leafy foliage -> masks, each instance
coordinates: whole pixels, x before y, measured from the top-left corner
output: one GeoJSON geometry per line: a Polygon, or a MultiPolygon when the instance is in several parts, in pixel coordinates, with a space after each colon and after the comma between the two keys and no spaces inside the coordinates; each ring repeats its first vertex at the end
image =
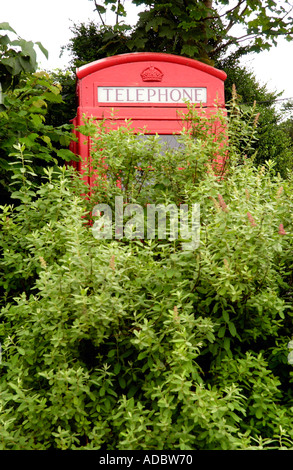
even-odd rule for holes
{"type": "Polygon", "coordinates": [[[260,166],[270,159],[275,163],[275,170],[280,172],[283,177],[287,177],[288,171],[292,170],[292,148],[289,129],[284,126],[283,121],[283,113],[276,110],[275,106],[280,94],[268,91],[267,86],[259,84],[253,74],[240,66],[239,62],[232,59],[226,59],[219,64],[220,68],[223,68],[227,74],[227,78],[225,82],[225,97],[228,102],[232,99],[233,91],[236,83],[236,89],[238,104],[238,113],[242,115],[242,119],[246,119],[245,116],[249,115],[251,108],[254,108],[254,113],[258,115],[258,124],[256,133],[256,137],[251,148],[250,156],[255,153],[254,163],[260,166]]]}
{"type": "MultiPolygon", "coordinates": [[[[137,23],[132,29],[131,34],[127,34],[130,26],[124,26],[124,32],[130,37],[127,46],[132,50],[138,50],[159,51],[188,56],[206,62],[213,63],[221,57],[236,52],[236,56],[268,49],[275,45],[279,36],[284,36],[288,41],[292,40],[292,8],[289,0],[278,2],[263,0],[254,1],[248,0],[238,0],[231,5],[227,0],[204,0],[200,1],[190,0],[179,0],[155,2],[151,0],[133,0],[132,4],[144,9],[139,13],[139,19],[137,23]]],[[[106,0],[102,4],[95,1],[96,10],[104,28],[105,24],[102,16],[107,10],[107,6],[111,4],[111,8],[116,14],[116,25],[123,28],[123,24],[119,23],[119,17],[125,18],[127,12],[120,1],[106,0]]],[[[109,47],[113,41],[109,40],[109,47]]]]}
{"type": "Polygon", "coordinates": [[[74,73],[68,69],[66,70],[57,69],[50,73],[50,78],[54,86],[58,87],[60,91],[60,99],[58,102],[54,101],[50,101],[47,103],[46,124],[50,125],[56,128],[62,128],[66,130],[69,124],[76,114],[77,103],[76,90],[76,77],[74,73]]]}
{"type": "Polygon", "coordinates": [[[239,149],[239,135],[245,135],[248,151],[256,131],[253,118],[250,126],[242,123],[233,102],[229,120],[219,114],[218,121],[225,123],[226,133],[218,148],[213,135],[193,108],[189,110],[181,148],[173,153],[163,152],[158,139],[135,138],[130,126],[109,131],[107,121],[96,130],[90,121],[84,129],[94,138],[92,158],[103,163],[103,171],[115,177],[104,179],[102,170],[94,171],[98,184],[92,191],[92,199],[85,199],[78,195],[86,190],[84,183],[68,169],[46,170],[46,178],[40,187],[34,188],[27,174],[30,170],[25,148],[21,146],[14,149],[22,164],[15,174],[20,189],[16,195],[21,203],[17,208],[2,206],[1,257],[0,261],[2,298],[0,333],[2,350],[0,389],[1,410],[0,423],[1,449],[105,449],[109,450],[172,449],[233,449],[292,448],[292,370],[287,361],[288,345],[292,335],[292,179],[283,180],[274,170],[271,162],[257,170],[239,149]],[[148,197],[156,201],[179,201],[181,197],[188,205],[199,201],[201,208],[201,242],[198,251],[182,251],[180,240],[98,240],[93,237],[88,211],[96,201],[110,203],[116,193],[124,196],[126,201],[135,201],[144,206],[148,197]],[[222,177],[214,171],[210,161],[216,150],[229,153],[229,162],[222,177]],[[137,184],[137,178],[145,177],[143,185],[137,184]],[[117,166],[120,182],[129,184],[117,185],[117,166]],[[185,167],[177,167],[185,158],[185,167]],[[228,134],[229,148],[224,146],[228,134]]]}
{"type": "Polygon", "coordinates": [[[73,36],[67,46],[63,46],[62,50],[69,50],[72,54],[72,61],[71,61],[73,68],[78,67],[85,64],[105,57],[123,53],[130,52],[128,45],[129,38],[126,33],[131,28],[129,27],[119,25],[112,26],[104,25],[97,27],[97,25],[94,21],[90,21],[88,24],[82,23],[73,25],[71,29],[73,36]]]}
{"type": "Polygon", "coordinates": [[[57,126],[51,125],[46,123],[46,116],[48,109],[48,104],[60,104],[62,101],[58,84],[55,84],[49,75],[44,72],[37,72],[24,77],[15,89],[6,91],[4,98],[5,109],[0,114],[0,159],[2,195],[6,194],[9,198],[11,177],[14,171],[15,166],[11,165],[13,159],[11,155],[13,148],[17,143],[24,144],[28,152],[30,152],[30,157],[36,178],[43,176],[43,169],[44,165],[53,164],[63,161],[69,161],[76,158],[72,152],[67,149],[72,137],[71,129],[69,124],[64,124],[57,126]]]}
{"type": "Polygon", "coordinates": [[[232,57],[236,60],[245,54],[267,50],[277,44],[278,37],[283,36],[289,41],[293,39],[292,20],[292,9],[289,0],[280,3],[264,0],[253,1],[247,0],[238,0],[231,5],[225,0],[205,0],[201,1],[189,0],[179,0],[155,2],[151,0],[133,0],[131,8],[138,7],[138,21],[134,26],[124,23],[127,16],[127,10],[121,2],[116,0],[106,0],[101,3],[94,1],[96,11],[99,17],[99,23],[92,21],[87,25],[83,23],[74,26],[71,32],[75,34],[66,48],[74,53],[73,58],[76,63],[80,60],[86,63],[104,57],[122,53],[142,51],[163,52],[190,57],[214,65],[221,59],[232,57]],[[109,25],[104,17],[109,9],[116,14],[116,21],[114,25],[109,25]]]}
{"type": "MultiPolygon", "coordinates": [[[[62,106],[61,86],[56,79],[45,72],[37,72],[36,54],[33,43],[21,39],[9,42],[9,36],[0,36],[0,79],[3,89],[1,97],[0,118],[0,160],[1,178],[0,183],[1,201],[9,202],[11,190],[10,184],[15,167],[13,163],[12,154],[14,150],[14,145],[23,144],[29,152],[34,175],[31,174],[31,178],[36,180],[43,175],[43,166],[48,164],[55,165],[61,162],[68,161],[76,158],[73,153],[68,150],[69,143],[73,137],[69,123],[65,121],[51,124],[46,121],[49,106],[57,105],[62,106]]],[[[0,30],[7,29],[13,31],[7,23],[1,23],[0,30]]],[[[37,43],[42,48],[41,44],[37,43]]]]}
{"type": "MultiPolygon", "coordinates": [[[[4,91],[8,88],[17,84],[20,78],[22,73],[33,73],[37,67],[35,43],[45,55],[47,58],[48,54],[47,51],[40,42],[34,43],[31,41],[27,41],[18,37],[17,39],[11,40],[8,34],[1,34],[0,39],[0,81],[2,88],[4,91]]],[[[0,32],[11,32],[15,35],[17,34],[11,26],[6,22],[2,22],[0,25],[0,32]]]]}

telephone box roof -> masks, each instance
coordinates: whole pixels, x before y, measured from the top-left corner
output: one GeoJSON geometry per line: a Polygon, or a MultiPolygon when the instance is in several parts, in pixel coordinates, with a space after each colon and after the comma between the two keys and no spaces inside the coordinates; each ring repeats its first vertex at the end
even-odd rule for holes
{"type": "Polygon", "coordinates": [[[108,67],[134,62],[150,61],[165,62],[169,62],[186,66],[193,68],[214,76],[224,81],[227,77],[225,72],[197,60],[181,56],[163,53],[145,52],[135,52],[108,57],[95,61],[80,67],[75,71],[79,80],[93,73],[108,67]]]}

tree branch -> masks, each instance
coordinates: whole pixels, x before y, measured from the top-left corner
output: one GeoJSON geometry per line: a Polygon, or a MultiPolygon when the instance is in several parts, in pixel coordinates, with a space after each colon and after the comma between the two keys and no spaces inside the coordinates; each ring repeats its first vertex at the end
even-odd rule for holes
{"type": "MultiPolygon", "coordinates": [[[[235,18],[233,21],[232,17],[228,25],[225,30],[225,34],[234,26],[237,21],[235,18]]],[[[247,4],[242,11],[239,16],[240,16],[244,15],[248,7],[247,4]]],[[[241,4],[245,1],[243,0],[241,0],[236,7],[240,9],[241,4]]],[[[231,9],[230,11],[232,11],[231,9]]]]}
{"type": "Polygon", "coordinates": [[[116,25],[118,25],[119,21],[119,14],[120,0],[118,0],[117,4],[116,15],[116,25]]]}
{"type": "MultiPolygon", "coordinates": [[[[262,36],[263,32],[258,33],[251,33],[238,37],[236,37],[224,43],[219,44],[213,51],[213,54],[216,54],[230,45],[234,43],[241,43],[247,40],[256,38],[258,36],[262,36]]],[[[278,23],[282,22],[291,12],[293,10],[293,6],[290,5],[290,9],[279,19],[275,18],[278,23]]],[[[224,29],[226,35],[228,32],[236,22],[231,20],[229,24],[225,30],[224,29]]],[[[276,25],[272,25],[267,31],[272,35],[281,35],[281,32],[277,32],[273,33],[271,30],[276,25]]],[[[245,0],[239,0],[237,7],[240,7],[245,0]]],[[[241,17],[245,12],[247,8],[247,4],[240,14],[241,17]]],[[[235,7],[234,9],[229,10],[229,12],[235,11],[235,7]]],[[[227,11],[224,15],[219,16],[219,17],[227,15],[227,11]]],[[[290,32],[287,33],[290,34],[290,32]]],[[[292,35],[292,30],[291,33],[292,35]]]]}
{"type": "Polygon", "coordinates": [[[101,14],[99,10],[99,6],[97,2],[97,0],[94,0],[94,2],[96,10],[97,11],[103,26],[105,26],[105,23],[101,14]]]}
{"type": "MultiPolygon", "coordinates": [[[[216,19],[221,19],[223,17],[227,16],[227,14],[232,13],[236,9],[241,6],[241,4],[245,2],[247,0],[239,0],[238,4],[234,6],[234,7],[227,11],[226,11],[221,15],[218,14],[214,16],[209,16],[205,18],[201,19],[203,20],[216,19]]],[[[244,7],[247,8],[247,7],[248,6],[244,7]]]]}

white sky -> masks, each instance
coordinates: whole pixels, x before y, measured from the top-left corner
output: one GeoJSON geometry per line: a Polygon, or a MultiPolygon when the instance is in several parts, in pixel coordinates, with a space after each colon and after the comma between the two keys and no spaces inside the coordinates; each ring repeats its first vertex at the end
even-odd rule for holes
{"type": "MultiPolygon", "coordinates": [[[[67,53],[59,58],[61,47],[67,44],[71,36],[70,27],[73,23],[86,22],[93,20],[98,21],[98,15],[94,10],[94,1],[85,0],[0,0],[0,22],[8,22],[16,31],[18,35],[27,40],[40,41],[49,52],[49,61],[42,54],[38,54],[39,64],[43,69],[52,70],[58,68],[64,68],[70,59],[67,53]]],[[[270,91],[284,92],[281,98],[293,98],[293,42],[289,43],[284,40],[279,40],[279,45],[269,51],[254,55],[245,60],[244,64],[253,72],[261,84],[267,84],[270,91]]],[[[126,23],[136,24],[136,12],[130,0],[126,0],[126,7],[128,2],[130,7],[126,23]]]]}
{"type": "MultiPolygon", "coordinates": [[[[74,23],[88,22],[93,20],[98,22],[99,18],[98,14],[94,10],[94,2],[89,0],[0,0],[0,22],[8,22],[12,28],[16,31],[19,36],[26,40],[39,41],[49,52],[49,60],[46,59],[42,53],[38,54],[38,59],[40,67],[50,70],[58,68],[62,68],[68,64],[70,57],[65,51],[61,58],[59,57],[62,46],[67,45],[72,35],[70,28],[74,23]]],[[[132,5],[129,15],[129,22],[135,23],[137,18],[136,13],[132,5]]],[[[131,5],[131,0],[126,0],[126,4],[131,5]]],[[[111,23],[111,15],[106,19],[111,23]]],[[[9,33],[12,39],[12,33],[9,33]]]]}

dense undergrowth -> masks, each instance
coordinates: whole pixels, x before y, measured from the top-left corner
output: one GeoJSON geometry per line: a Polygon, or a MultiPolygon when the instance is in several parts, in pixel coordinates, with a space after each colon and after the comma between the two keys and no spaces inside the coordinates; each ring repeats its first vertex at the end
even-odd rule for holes
{"type": "Polygon", "coordinates": [[[123,450],[206,449],[293,449],[293,429],[292,365],[288,361],[288,344],[293,334],[292,317],[292,235],[293,183],[290,174],[284,179],[274,172],[272,162],[256,169],[250,151],[257,119],[253,114],[242,119],[234,102],[229,118],[218,115],[212,123],[190,109],[180,149],[162,151],[159,138],[138,139],[129,123],[117,130],[106,129],[109,123],[100,123],[97,138],[93,134],[91,121],[81,130],[92,135],[96,185],[87,199],[79,195],[88,191],[70,168],[48,169],[42,185],[34,186],[29,177],[29,155],[24,146],[15,146],[15,157],[20,163],[15,170],[17,207],[2,206],[1,225],[1,306],[0,449],[119,449],[123,450]],[[123,196],[125,202],[146,206],[149,202],[200,204],[200,246],[194,251],[182,250],[181,240],[137,239],[96,239],[88,219],[95,204],[103,202],[112,207],[116,196],[123,196]],[[210,163],[211,156],[229,157],[221,176],[210,163]],[[226,132],[216,141],[208,126],[225,125],[226,132]]]}

